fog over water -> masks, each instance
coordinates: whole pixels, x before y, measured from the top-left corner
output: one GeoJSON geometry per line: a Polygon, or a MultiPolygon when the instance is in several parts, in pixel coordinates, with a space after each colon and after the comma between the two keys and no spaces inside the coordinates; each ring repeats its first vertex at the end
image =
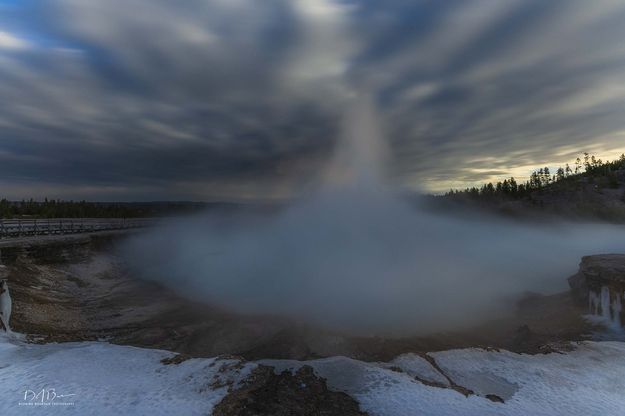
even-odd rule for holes
{"type": "Polygon", "coordinates": [[[274,214],[212,213],[171,221],[133,239],[123,248],[127,261],[141,277],[157,281],[190,298],[242,313],[278,314],[332,328],[367,334],[409,334],[453,329],[477,323],[513,310],[514,301],[527,291],[553,293],[567,289],[566,278],[575,272],[581,256],[599,253],[625,252],[625,227],[612,225],[566,223],[530,225],[507,221],[498,217],[464,218],[427,212],[398,197],[397,190],[385,182],[383,172],[385,157],[374,108],[369,99],[361,97],[355,100],[345,119],[344,137],[317,188],[309,191],[286,208],[274,214]]]}

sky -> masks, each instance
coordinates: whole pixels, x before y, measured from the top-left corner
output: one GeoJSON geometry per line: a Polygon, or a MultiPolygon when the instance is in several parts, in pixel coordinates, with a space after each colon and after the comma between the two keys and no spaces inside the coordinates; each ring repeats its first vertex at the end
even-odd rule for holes
{"type": "Polygon", "coordinates": [[[399,186],[431,193],[513,175],[522,179],[534,168],[571,162],[584,150],[605,158],[616,158],[625,148],[625,4],[620,0],[444,0],[63,0],[0,0],[0,196],[12,199],[45,197],[98,200],[247,200],[285,198],[294,195],[326,166],[341,135],[341,119],[360,96],[372,97],[390,155],[392,178],[399,186]]]}

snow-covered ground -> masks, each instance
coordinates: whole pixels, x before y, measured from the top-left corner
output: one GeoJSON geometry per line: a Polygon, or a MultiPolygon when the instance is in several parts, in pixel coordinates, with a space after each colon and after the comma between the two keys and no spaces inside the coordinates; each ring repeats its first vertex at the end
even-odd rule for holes
{"type": "MultiPolygon", "coordinates": [[[[453,350],[431,354],[440,368],[454,383],[474,391],[476,395],[465,396],[453,389],[428,386],[418,381],[414,377],[446,384],[445,379],[422,357],[411,354],[398,357],[392,364],[404,372],[392,371],[387,364],[365,363],[343,357],[335,357],[307,362],[317,374],[327,379],[330,388],[348,393],[360,403],[362,409],[373,415],[386,416],[486,416],[490,415],[531,416],[621,416],[625,415],[625,342],[586,342],[567,354],[529,355],[473,349],[453,350]],[[496,403],[484,397],[489,394],[494,394],[504,399],[506,403],[496,403]]],[[[277,371],[302,366],[302,362],[283,360],[264,360],[264,364],[276,366],[277,371]]]]}
{"type": "MultiPolygon", "coordinates": [[[[259,363],[276,366],[276,371],[310,364],[317,374],[327,379],[329,388],[347,393],[358,401],[363,409],[372,415],[407,416],[424,415],[485,416],[490,415],[533,416],[578,415],[625,416],[625,342],[586,342],[567,354],[527,355],[471,349],[445,351],[431,354],[442,373],[422,357],[412,354],[402,355],[390,363],[367,363],[343,357],[335,357],[305,362],[285,360],[264,360],[259,363]],[[448,376],[454,384],[473,390],[476,394],[468,397],[450,388],[427,386],[415,378],[449,386],[448,376]],[[484,397],[489,394],[494,394],[504,399],[506,403],[496,403],[484,397]]],[[[207,415],[227,393],[229,385],[235,386],[248,376],[257,363],[243,364],[236,360],[194,359],[173,365],[164,365],[160,360],[174,356],[170,352],[91,342],[37,345],[25,343],[16,338],[0,337],[0,416],[29,414],[124,415],[207,415]]]]}
{"type": "Polygon", "coordinates": [[[176,365],[163,365],[160,360],[174,356],[171,352],[114,345],[102,342],[89,342],[39,345],[25,343],[0,337],[0,416],[23,415],[51,415],[64,414],[85,415],[168,415],[209,415],[216,404],[227,394],[229,384],[235,385],[249,374],[256,365],[249,363],[241,366],[237,360],[191,359],[176,365]]]}

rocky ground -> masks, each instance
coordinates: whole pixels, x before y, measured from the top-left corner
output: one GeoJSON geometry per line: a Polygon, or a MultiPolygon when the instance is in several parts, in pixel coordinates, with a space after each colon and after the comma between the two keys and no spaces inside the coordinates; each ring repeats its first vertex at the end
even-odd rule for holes
{"type": "Polygon", "coordinates": [[[286,370],[279,374],[275,373],[272,367],[261,365],[254,370],[243,386],[227,395],[213,410],[213,416],[251,416],[262,415],[285,416],[295,415],[308,416],[328,416],[332,415],[351,416],[367,415],[361,411],[357,402],[345,393],[328,390],[326,380],[315,375],[312,367],[304,366],[293,372],[286,370]]]}
{"type": "Polygon", "coordinates": [[[47,240],[32,244],[0,248],[4,265],[4,273],[8,276],[13,303],[12,328],[27,335],[37,343],[106,339],[115,342],[140,346],[157,347],[200,356],[212,356],[254,349],[257,345],[275,334],[281,327],[277,321],[240,317],[180,298],[169,290],[150,282],[133,279],[128,275],[114,254],[114,242],[119,241],[120,235],[107,233],[66,240],[47,240]]]}

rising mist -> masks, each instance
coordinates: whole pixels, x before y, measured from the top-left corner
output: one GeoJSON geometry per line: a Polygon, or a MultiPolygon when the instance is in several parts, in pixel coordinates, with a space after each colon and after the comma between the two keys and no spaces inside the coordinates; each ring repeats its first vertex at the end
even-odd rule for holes
{"type": "Polygon", "coordinates": [[[441,215],[424,210],[398,197],[399,191],[385,181],[384,168],[390,161],[383,145],[374,108],[368,98],[355,99],[345,118],[345,129],[334,158],[320,176],[319,185],[278,212],[270,214],[233,213],[221,214],[211,213],[173,221],[130,240],[122,250],[132,269],[142,277],[160,282],[187,297],[236,312],[255,314],[276,314],[330,328],[365,334],[413,334],[456,329],[481,322],[514,311],[514,302],[527,292],[552,293],[566,289],[566,277],[574,273],[582,255],[625,250],[625,227],[569,223],[530,225],[507,221],[497,217],[465,218],[441,215]]]}

